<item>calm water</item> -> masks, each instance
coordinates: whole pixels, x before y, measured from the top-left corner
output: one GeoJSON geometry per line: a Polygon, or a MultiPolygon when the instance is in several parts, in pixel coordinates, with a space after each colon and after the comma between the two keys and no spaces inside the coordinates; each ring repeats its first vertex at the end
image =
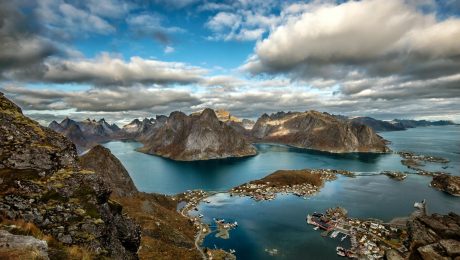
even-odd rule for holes
{"type": "MultiPolygon", "coordinates": [[[[427,199],[429,212],[446,213],[450,211],[460,213],[460,199],[435,190],[427,186],[432,178],[410,174],[404,182],[393,181],[385,176],[362,176],[354,178],[340,177],[337,181],[327,183],[320,193],[306,200],[290,195],[278,196],[277,200],[266,202],[256,202],[248,198],[230,197],[224,193],[220,193],[210,198],[212,203],[199,205],[199,211],[192,214],[205,214],[204,220],[210,223],[214,217],[238,222],[240,227],[230,232],[230,239],[226,240],[209,235],[204,242],[205,246],[236,250],[236,254],[239,259],[334,259],[339,257],[335,254],[335,246],[340,243],[340,239],[323,238],[318,231],[314,231],[305,221],[306,214],[340,205],[348,209],[350,215],[363,218],[372,217],[388,221],[395,217],[408,215],[413,211],[413,202],[427,199]],[[279,249],[279,255],[269,256],[265,249],[279,249]]],[[[111,142],[106,145],[122,162],[128,170],[138,188],[143,191],[171,194],[198,188],[207,190],[222,191],[251,180],[260,178],[278,169],[327,168],[343,169],[361,172],[377,172],[383,170],[408,170],[400,164],[401,158],[395,154],[374,155],[370,154],[359,154],[337,155],[291,148],[284,146],[263,144],[257,146],[259,152],[257,156],[245,159],[236,159],[201,162],[178,162],[139,153],[133,150],[141,145],[134,142],[111,142]]],[[[439,165],[427,165],[427,168],[447,171],[458,175],[460,171],[460,126],[415,128],[405,131],[381,133],[385,138],[392,141],[391,148],[396,151],[406,150],[450,158],[449,169],[441,169],[439,165]]]]}

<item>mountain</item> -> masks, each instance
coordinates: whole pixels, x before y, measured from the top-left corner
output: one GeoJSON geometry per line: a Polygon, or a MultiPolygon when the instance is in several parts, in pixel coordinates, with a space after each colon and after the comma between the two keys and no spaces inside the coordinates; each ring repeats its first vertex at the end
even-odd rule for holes
{"type": "Polygon", "coordinates": [[[80,157],[80,163],[84,169],[92,170],[98,173],[99,175],[108,185],[112,191],[112,195],[119,197],[135,195],[138,192],[134,184],[127,171],[123,166],[119,160],[110,152],[110,150],[100,145],[97,145],[91,149],[91,150],[80,157]]]}
{"type": "Polygon", "coordinates": [[[57,132],[62,134],[71,140],[76,146],[79,153],[81,153],[90,148],[94,146],[98,143],[105,142],[119,137],[120,129],[116,124],[110,124],[105,121],[105,119],[101,119],[98,121],[87,119],[83,121],[78,122],[73,120],[69,118],[65,118],[61,123],[54,121],[51,122],[48,127],[53,130],[57,132]]]}
{"type": "Polygon", "coordinates": [[[135,119],[128,124],[123,126],[122,130],[118,134],[125,139],[132,139],[140,141],[150,138],[156,131],[159,128],[167,121],[167,117],[163,115],[157,115],[155,119],[153,118],[144,118],[141,122],[139,119],[135,119]]]}
{"type": "MultiPolygon", "coordinates": [[[[51,130],[24,116],[20,108],[0,94],[0,228],[3,234],[2,239],[10,239],[15,241],[15,251],[26,252],[30,250],[29,241],[42,245],[40,254],[53,259],[101,259],[106,258],[129,259],[137,259],[137,253],[141,240],[140,227],[129,218],[122,214],[122,207],[109,199],[111,191],[97,172],[81,169],[75,147],[66,137],[51,130]]],[[[9,259],[15,254],[0,246],[0,258],[9,259]]],[[[9,240],[1,242],[9,245],[9,240]]]]}
{"type": "Polygon", "coordinates": [[[439,126],[452,125],[456,125],[453,121],[447,120],[432,121],[422,120],[408,120],[394,119],[392,122],[399,124],[405,128],[411,128],[429,126],[439,126]]]}
{"type": "Polygon", "coordinates": [[[370,117],[357,117],[350,119],[353,122],[362,124],[372,128],[373,130],[377,132],[390,131],[397,131],[406,130],[406,128],[402,125],[398,123],[393,123],[386,121],[378,120],[374,118],[370,117]]]}
{"type": "Polygon", "coordinates": [[[157,155],[176,160],[202,160],[232,157],[239,157],[255,155],[257,150],[240,134],[231,127],[220,121],[212,109],[206,109],[199,113],[195,113],[188,116],[181,112],[172,112],[167,120],[156,132],[152,137],[144,142],[144,147],[140,148],[139,151],[157,155]]]}
{"type": "Polygon", "coordinates": [[[280,143],[302,148],[312,149],[337,153],[348,152],[388,152],[389,150],[384,139],[378,135],[369,127],[364,125],[342,120],[326,113],[322,113],[315,111],[309,111],[305,112],[280,112],[270,115],[264,114],[258,119],[251,132],[255,142],[269,142],[280,143]]]}

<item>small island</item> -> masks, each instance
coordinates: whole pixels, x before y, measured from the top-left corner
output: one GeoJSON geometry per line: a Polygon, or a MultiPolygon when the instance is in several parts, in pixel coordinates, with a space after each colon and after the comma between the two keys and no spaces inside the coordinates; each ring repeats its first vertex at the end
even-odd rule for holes
{"type": "Polygon", "coordinates": [[[323,169],[304,169],[300,170],[279,170],[261,179],[249,182],[234,188],[230,190],[230,195],[248,196],[257,201],[264,200],[273,200],[278,193],[290,193],[302,197],[307,197],[319,191],[326,181],[336,180],[338,174],[350,177],[354,176],[353,172],[343,170],[323,169]]]}

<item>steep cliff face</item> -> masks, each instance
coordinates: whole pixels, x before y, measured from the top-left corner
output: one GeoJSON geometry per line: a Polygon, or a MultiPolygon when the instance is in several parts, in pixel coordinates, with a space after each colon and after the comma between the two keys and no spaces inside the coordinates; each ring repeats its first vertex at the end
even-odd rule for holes
{"type": "Polygon", "coordinates": [[[42,127],[36,122],[24,116],[18,107],[0,94],[0,229],[19,234],[24,233],[31,233],[27,229],[34,227],[32,233],[40,239],[46,240],[48,244],[48,256],[53,259],[69,259],[82,256],[76,256],[74,252],[84,252],[92,258],[105,258],[136,259],[140,240],[140,227],[122,214],[122,207],[116,202],[109,200],[110,190],[98,173],[86,170],[82,170],[78,162],[75,146],[65,137],[47,128],[42,127]],[[27,223],[22,226],[17,223],[27,223]],[[12,223],[15,228],[11,228],[12,223]]]}
{"type": "Polygon", "coordinates": [[[97,145],[88,152],[80,157],[80,163],[83,168],[96,172],[110,188],[112,191],[112,195],[120,197],[127,196],[133,196],[138,192],[129,174],[118,159],[110,152],[110,150],[100,145],[97,145]]]}
{"type": "Polygon", "coordinates": [[[281,112],[270,115],[265,114],[258,119],[251,132],[255,141],[281,143],[299,147],[338,153],[347,152],[389,152],[385,140],[379,136],[370,128],[364,125],[338,119],[328,114],[315,111],[309,111],[307,112],[281,112]]]}
{"type": "Polygon", "coordinates": [[[154,154],[176,160],[201,160],[247,156],[256,154],[256,150],[243,136],[227,125],[219,120],[212,109],[206,109],[199,114],[193,114],[188,116],[181,112],[173,112],[164,125],[160,127],[152,137],[144,142],[144,147],[139,150],[146,153],[154,154]]]}

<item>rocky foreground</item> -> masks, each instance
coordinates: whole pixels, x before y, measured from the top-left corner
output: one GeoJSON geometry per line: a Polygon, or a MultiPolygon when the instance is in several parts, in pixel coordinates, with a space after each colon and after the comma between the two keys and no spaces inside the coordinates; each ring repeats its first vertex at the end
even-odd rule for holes
{"type": "Polygon", "coordinates": [[[334,116],[328,114],[315,111],[309,111],[305,112],[280,112],[276,114],[269,115],[265,114],[258,119],[252,130],[252,136],[256,142],[271,142],[285,144],[301,148],[305,148],[336,153],[353,152],[374,152],[383,153],[389,151],[385,140],[374,132],[370,127],[346,120],[341,120],[334,116]]]}
{"type": "MultiPolygon", "coordinates": [[[[447,215],[443,215],[435,214],[427,216],[420,216],[408,221],[407,225],[409,237],[408,243],[410,251],[409,259],[422,259],[426,260],[431,259],[460,259],[460,216],[454,213],[450,213],[447,215]]],[[[401,259],[399,258],[388,258],[391,259],[401,259]]]]}
{"type": "Polygon", "coordinates": [[[195,228],[189,219],[176,211],[178,201],[173,197],[156,194],[146,194],[138,192],[126,171],[118,160],[105,148],[97,146],[80,158],[78,158],[75,146],[64,136],[40,125],[22,114],[21,109],[0,94],[0,259],[172,259],[202,259],[195,243],[195,228]]]}
{"type": "Polygon", "coordinates": [[[242,157],[256,155],[256,149],[240,134],[231,127],[218,119],[214,111],[210,109],[206,109],[198,114],[187,115],[181,112],[173,112],[164,124],[156,132],[150,139],[144,142],[144,147],[140,148],[139,151],[181,161],[203,160],[233,157],[242,157]]]}

